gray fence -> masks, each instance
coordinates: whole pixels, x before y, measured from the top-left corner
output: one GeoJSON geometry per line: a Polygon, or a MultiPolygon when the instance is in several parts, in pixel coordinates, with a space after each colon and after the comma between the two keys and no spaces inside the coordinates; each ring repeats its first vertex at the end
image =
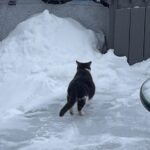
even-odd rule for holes
{"type": "Polygon", "coordinates": [[[131,64],[150,58],[150,0],[112,0],[110,4],[110,24],[109,22],[110,28],[110,34],[108,42],[108,47],[110,48],[114,48],[115,50],[115,54],[119,55],[120,56],[127,56],[129,64],[130,63],[131,64]]]}

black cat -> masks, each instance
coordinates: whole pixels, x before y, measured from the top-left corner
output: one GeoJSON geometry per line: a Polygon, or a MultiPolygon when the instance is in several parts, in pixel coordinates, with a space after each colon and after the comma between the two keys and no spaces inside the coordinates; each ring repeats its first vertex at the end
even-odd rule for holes
{"type": "Polygon", "coordinates": [[[95,85],[92,78],[90,71],[91,71],[91,67],[90,67],[92,62],[83,63],[76,61],[77,65],[77,73],[76,73],[74,78],[73,79],[70,83],[68,89],[67,102],[64,107],[60,110],[59,116],[61,116],[61,117],[69,110],[70,110],[70,114],[74,115],[73,114],[73,110],[72,109],[73,105],[77,102],[77,106],[79,113],[79,115],[83,115],[82,109],[86,102],[86,101],[90,99],[94,96],[95,92],[95,85]]]}

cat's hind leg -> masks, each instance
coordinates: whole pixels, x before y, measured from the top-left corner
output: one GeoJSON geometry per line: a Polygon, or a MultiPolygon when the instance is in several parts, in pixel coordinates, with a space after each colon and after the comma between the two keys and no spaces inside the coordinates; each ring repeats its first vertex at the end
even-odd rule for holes
{"type": "Polygon", "coordinates": [[[83,109],[84,106],[86,102],[86,99],[84,98],[80,99],[79,98],[77,105],[78,111],[80,116],[84,115],[85,114],[82,109],[83,109]]]}
{"type": "MultiPolygon", "coordinates": [[[[70,113],[70,115],[74,115],[73,108],[72,106],[69,111],[70,113]]],[[[67,100],[69,103],[70,99],[69,96],[67,94],[67,100]]]]}
{"type": "Polygon", "coordinates": [[[74,115],[73,106],[70,110],[70,115],[74,115]]]}

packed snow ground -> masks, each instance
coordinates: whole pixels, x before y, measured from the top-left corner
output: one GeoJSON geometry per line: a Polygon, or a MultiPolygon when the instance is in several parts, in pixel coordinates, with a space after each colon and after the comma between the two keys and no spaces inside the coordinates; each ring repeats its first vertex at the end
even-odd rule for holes
{"type": "Polygon", "coordinates": [[[98,52],[98,48],[102,46],[104,37],[102,33],[98,36],[93,32],[85,28],[77,22],[69,18],[59,18],[45,10],[44,12],[33,17],[19,24],[13,32],[4,40],[0,44],[0,133],[0,150],[67,150],[107,150],[111,149],[118,150],[149,150],[150,144],[150,115],[142,105],[139,99],[139,89],[144,80],[150,76],[150,60],[131,66],[128,65],[125,57],[118,57],[114,55],[113,50],[109,50],[107,54],[103,55],[98,52]],[[72,79],[76,71],[76,65],[75,60],[84,61],[92,60],[92,73],[96,86],[96,93],[94,98],[85,108],[85,116],[78,116],[77,111],[73,117],[67,113],[62,119],[58,115],[60,110],[66,101],[66,92],[69,81],[72,79]]]}

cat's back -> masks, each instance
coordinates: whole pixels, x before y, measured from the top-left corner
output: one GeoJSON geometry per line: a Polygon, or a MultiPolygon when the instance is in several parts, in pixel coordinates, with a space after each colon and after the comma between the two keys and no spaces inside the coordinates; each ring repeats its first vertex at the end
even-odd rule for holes
{"type": "Polygon", "coordinates": [[[87,71],[78,71],[72,81],[71,81],[69,86],[82,86],[83,85],[89,87],[87,88],[91,88],[95,89],[95,87],[91,74],[87,71]]]}

